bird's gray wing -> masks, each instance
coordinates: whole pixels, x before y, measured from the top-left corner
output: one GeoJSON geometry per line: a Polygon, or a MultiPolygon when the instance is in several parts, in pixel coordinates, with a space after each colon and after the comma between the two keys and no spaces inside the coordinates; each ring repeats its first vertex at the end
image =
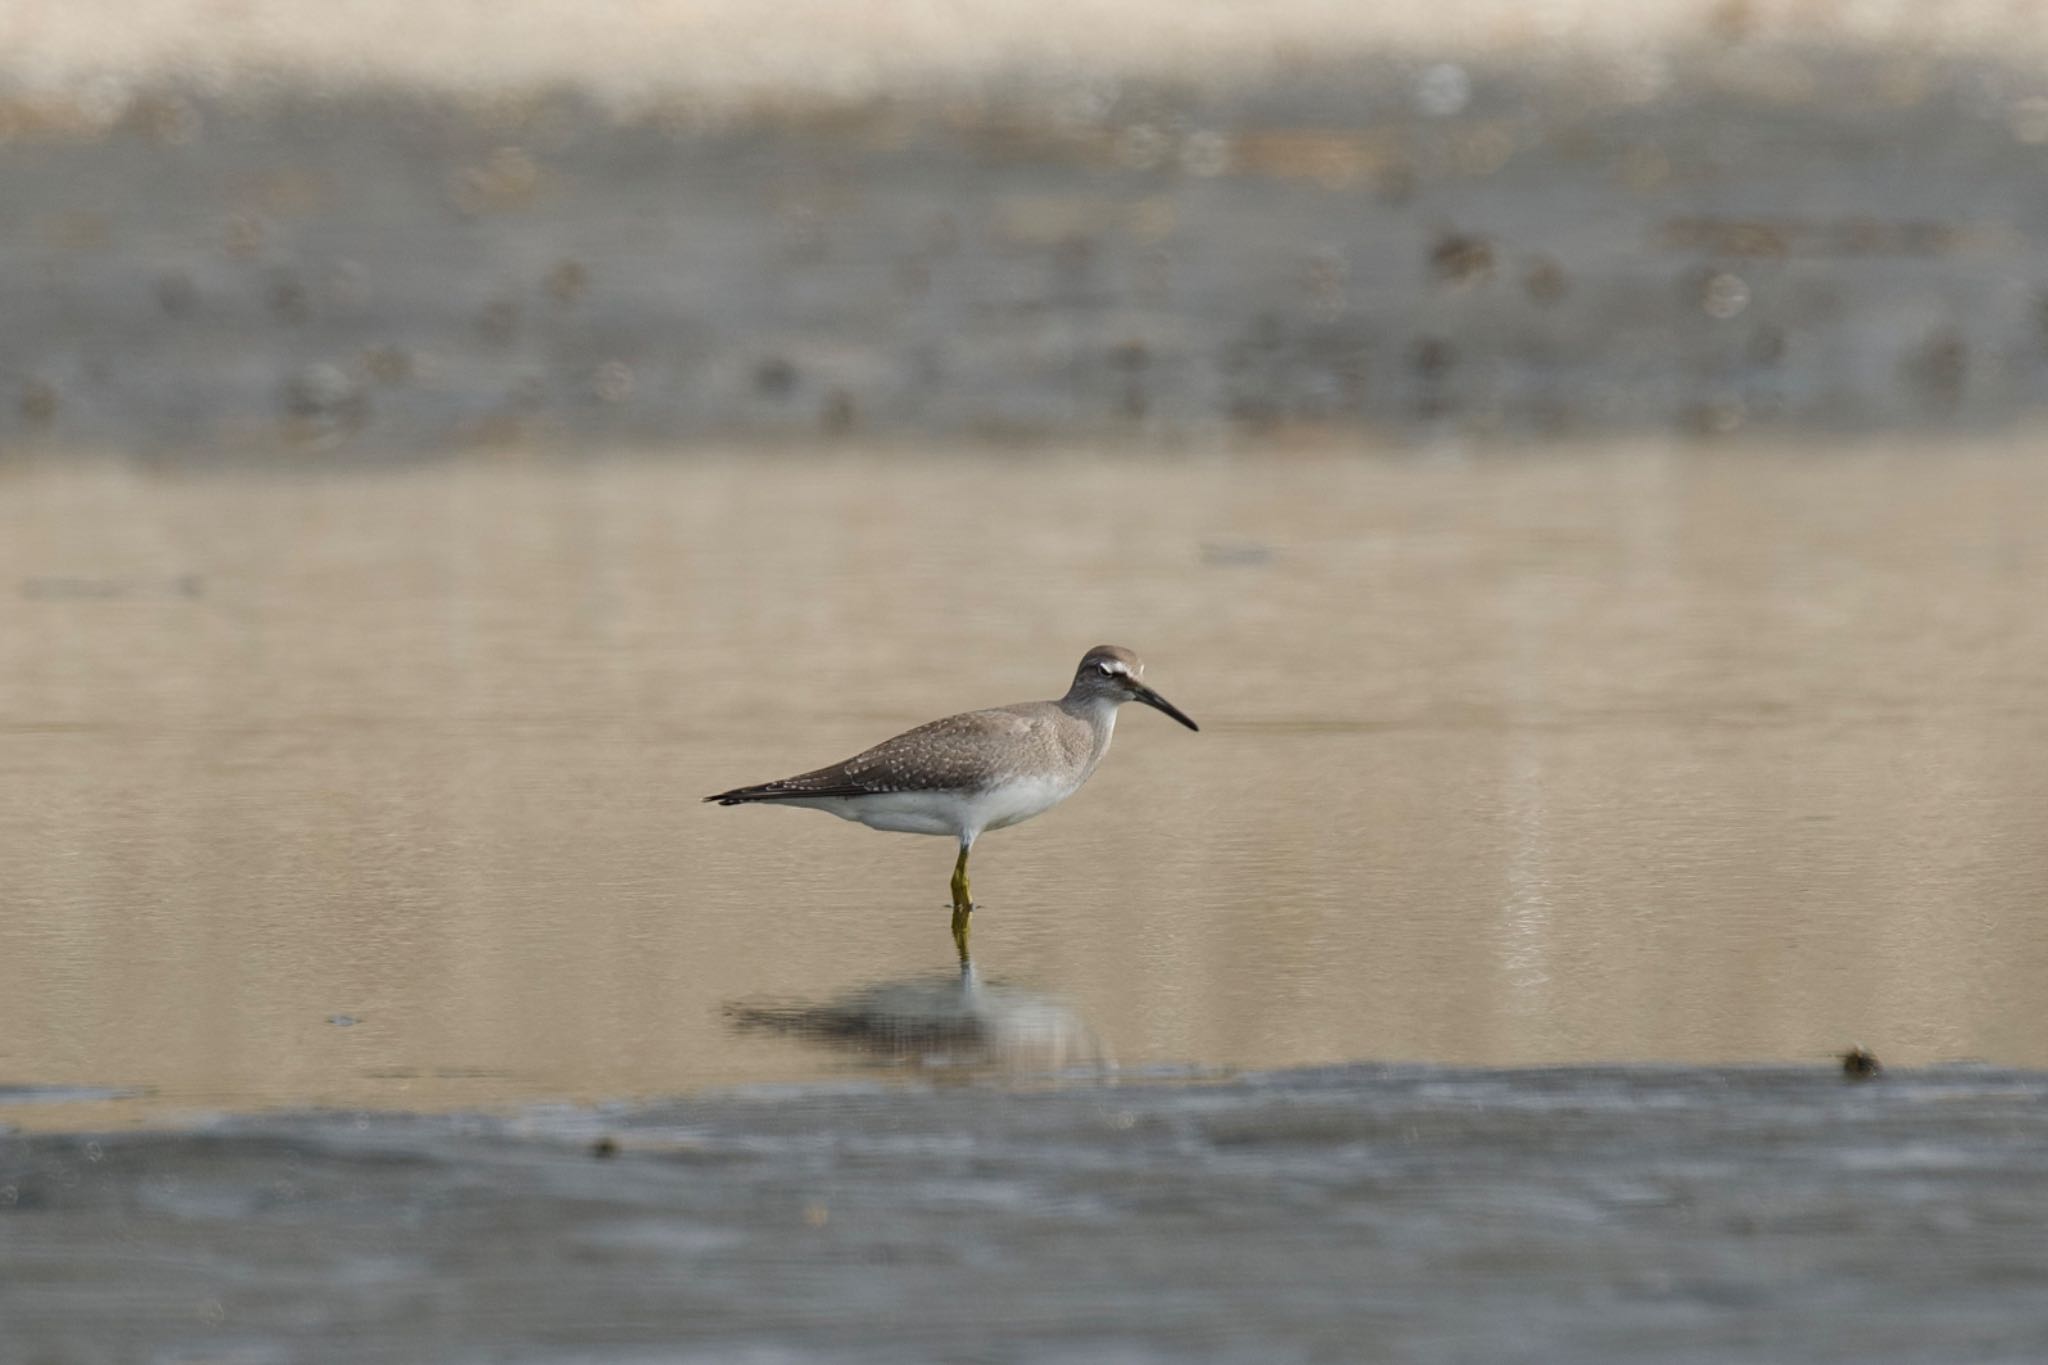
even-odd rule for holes
{"type": "Polygon", "coordinates": [[[1032,741],[1033,719],[1013,709],[993,709],[952,715],[897,735],[838,764],[772,782],[739,788],[704,799],[726,805],[800,797],[847,797],[901,792],[984,789],[1012,767],[1015,754],[1032,741]]]}

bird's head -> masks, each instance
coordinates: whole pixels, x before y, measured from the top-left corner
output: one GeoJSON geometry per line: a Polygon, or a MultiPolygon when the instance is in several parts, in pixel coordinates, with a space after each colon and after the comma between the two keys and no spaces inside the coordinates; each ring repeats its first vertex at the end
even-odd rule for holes
{"type": "Polygon", "coordinates": [[[1137,701],[1161,711],[1193,731],[1199,729],[1195,722],[1141,680],[1144,666],[1135,653],[1122,647],[1103,645],[1090,649],[1080,662],[1068,695],[1075,700],[1105,700],[1116,706],[1129,701],[1137,701]]]}

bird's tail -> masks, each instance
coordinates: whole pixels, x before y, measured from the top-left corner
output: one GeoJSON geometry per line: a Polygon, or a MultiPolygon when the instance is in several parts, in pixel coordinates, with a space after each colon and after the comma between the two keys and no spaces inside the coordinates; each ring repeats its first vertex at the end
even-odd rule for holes
{"type": "Polygon", "coordinates": [[[715,803],[721,806],[729,806],[766,801],[771,801],[790,794],[777,784],[771,783],[737,788],[703,798],[705,803],[715,803]]]}

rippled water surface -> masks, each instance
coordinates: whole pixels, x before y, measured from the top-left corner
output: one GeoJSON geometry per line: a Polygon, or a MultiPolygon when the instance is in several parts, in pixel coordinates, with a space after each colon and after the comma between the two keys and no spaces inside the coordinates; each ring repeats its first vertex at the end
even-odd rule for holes
{"type": "Polygon", "coordinates": [[[1143,459],[1089,453],[742,455],[186,474],[76,458],[0,466],[0,848],[0,1085],[128,1089],[7,1111],[18,1124],[94,1122],[286,1103],[425,1108],[673,1092],[843,1073],[873,1040],[754,1025],[915,995],[950,973],[946,841],[876,833],[809,811],[701,806],[702,794],[819,765],[936,714],[1059,693],[1086,646],[1129,644],[1201,734],[1134,707],[1100,772],[1074,801],[977,846],[975,963],[989,991],[1072,1030],[1050,1059],[1265,1067],[1353,1058],[1499,1064],[1606,1060],[1813,1061],[1856,1041],[1901,1064],[1963,1058],[2048,1067],[2048,612],[2048,462],[2031,448],[1749,450],[1656,443],[1578,453],[1341,452],[1143,459]]]}

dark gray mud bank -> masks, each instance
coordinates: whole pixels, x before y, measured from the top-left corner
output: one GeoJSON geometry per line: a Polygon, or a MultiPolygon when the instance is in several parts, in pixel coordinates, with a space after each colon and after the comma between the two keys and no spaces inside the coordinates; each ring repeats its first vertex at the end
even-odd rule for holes
{"type": "Polygon", "coordinates": [[[317,1115],[234,1118],[193,1131],[12,1136],[0,1141],[0,1356],[7,1361],[1104,1360],[1690,1362],[2030,1362],[2048,1359],[2048,1076],[1957,1068],[1850,1083],[1835,1068],[1479,1071],[1358,1067],[1253,1076],[1213,1084],[1119,1083],[1042,1090],[849,1087],[505,1118],[317,1115]]]}
{"type": "Polygon", "coordinates": [[[567,93],[461,104],[412,93],[145,95],[107,125],[34,107],[0,113],[0,452],[30,441],[197,455],[309,450],[399,454],[478,446],[918,437],[1183,443],[1320,432],[1574,434],[1603,431],[1997,426],[2038,411],[2048,370],[2048,83],[2030,75],[1901,55],[1852,57],[1713,48],[1635,74],[1376,62],[1306,68],[1283,88],[1201,89],[1048,82],[835,106],[705,111],[677,101],[622,112],[567,93]]]}

